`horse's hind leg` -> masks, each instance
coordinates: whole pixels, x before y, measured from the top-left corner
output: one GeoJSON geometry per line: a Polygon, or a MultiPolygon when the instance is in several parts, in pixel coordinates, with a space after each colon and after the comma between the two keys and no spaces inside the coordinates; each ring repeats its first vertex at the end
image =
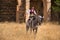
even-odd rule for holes
{"type": "Polygon", "coordinates": [[[34,33],[37,33],[37,29],[38,29],[36,26],[36,32],[34,33]]]}
{"type": "Polygon", "coordinates": [[[34,28],[33,31],[34,33],[34,28]]]}

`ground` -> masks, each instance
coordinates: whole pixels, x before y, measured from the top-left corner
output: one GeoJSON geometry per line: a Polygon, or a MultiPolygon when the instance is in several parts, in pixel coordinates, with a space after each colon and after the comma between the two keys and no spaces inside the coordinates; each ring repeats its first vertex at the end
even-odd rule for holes
{"type": "Polygon", "coordinates": [[[60,25],[55,24],[51,23],[42,23],[42,25],[38,26],[38,31],[36,35],[35,36],[37,37],[34,37],[34,34],[32,32],[30,35],[29,31],[26,35],[26,28],[24,27],[26,27],[25,23],[20,24],[18,23],[11,22],[7,23],[9,22],[3,22],[5,23],[1,22],[0,25],[0,40],[60,40],[60,25]]]}

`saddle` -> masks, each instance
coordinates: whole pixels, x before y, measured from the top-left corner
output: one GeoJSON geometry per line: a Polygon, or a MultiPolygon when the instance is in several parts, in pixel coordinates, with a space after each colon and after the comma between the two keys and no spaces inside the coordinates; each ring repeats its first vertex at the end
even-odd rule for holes
{"type": "Polygon", "coordinates": [[[36,19],[35,16],[31,16],[30,15],[29,20],[35,20],[36,19]]]}

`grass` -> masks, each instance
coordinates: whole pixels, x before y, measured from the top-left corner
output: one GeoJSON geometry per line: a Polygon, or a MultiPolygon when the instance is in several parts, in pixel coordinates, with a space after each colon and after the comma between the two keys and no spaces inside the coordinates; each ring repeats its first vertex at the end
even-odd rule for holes
{"type": "Polygon", "coordinates": [[[8,22],[3,22],[5,23],[1,22],[0,25],[0,40],[60,40],[60,25],[58,25],[50,23],[44,23],[40,26],[38,26],[38,32],[34,37],[34,34],[32,32],[30,35],[29,31],[26,35],[26,28],[24,27],[26,27],[25,23],[19,24],[20,23],[8,22]],[[35,36],[36,36],[36,37],[35,38],[35,36]]]}

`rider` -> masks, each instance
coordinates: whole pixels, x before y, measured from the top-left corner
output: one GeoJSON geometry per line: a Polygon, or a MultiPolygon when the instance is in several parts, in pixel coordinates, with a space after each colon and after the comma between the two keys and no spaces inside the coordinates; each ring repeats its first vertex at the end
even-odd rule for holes
{"type": "Polygon", "coordinates": [[[27,9],[26,12],[26,23],[31,17],[35,17],[33,16],[36,15],[36,12],[33,6],[31,9],[27,9]],[[33,14],[34,15],[32,15],[32,14],[33,14]]]}
{"type": "Polygon", "coordinates": [[[34,18],[36,14],[36,12],[33,6],[30,10],[30,17],[28,18],[32,18],[33,17],[34,18]]]}

